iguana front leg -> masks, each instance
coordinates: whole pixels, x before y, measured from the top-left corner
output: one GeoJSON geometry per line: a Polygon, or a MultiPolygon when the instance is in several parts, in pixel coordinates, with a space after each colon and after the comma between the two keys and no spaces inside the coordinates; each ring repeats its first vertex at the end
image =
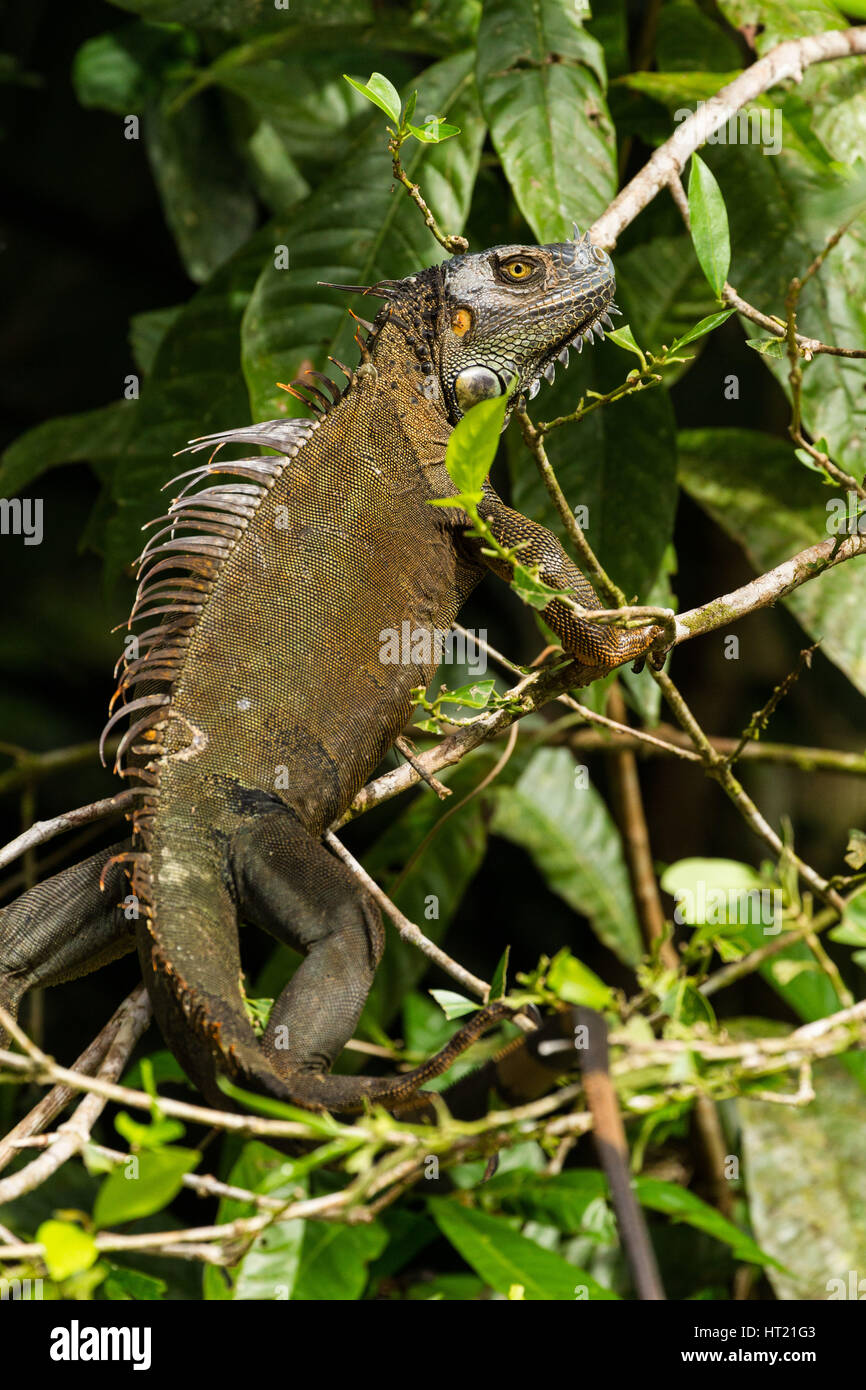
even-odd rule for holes
{"type": "MultiPolygon", "coordinates": [[[[600,609],[602,605],[589,582],[566,553],[556,537],[544,527],[505,505],[493,489],[487,484],[479,511],[501,545],[508,547],[521,546],[519,556],[522,564],[538,566],[541,579],[552,588],[568,592],[575,602],[587,609],[600,609]]],[[[656,626],[630,630],[598,625],[578,617],[568,603],[553,599],[543,611],[543,616],[559,637],[566,652],[574,656],[587,670],[587,680],[603,675],[620,665],[644,655],[661,632],[656,626]]],[[[499,557],[483,554],[484,542],[476,538],[466,537],[475,557],[500,577],[510,581],[512,566],[499,557]]]]}

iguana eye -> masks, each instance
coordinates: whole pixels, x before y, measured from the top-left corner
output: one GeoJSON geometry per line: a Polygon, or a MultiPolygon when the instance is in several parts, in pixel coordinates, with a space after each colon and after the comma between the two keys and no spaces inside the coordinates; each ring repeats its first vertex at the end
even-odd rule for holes
{"type": "Polygon", "coordinates": [[[515,280],[523,280],[529,277],[533,272],[536,267],[526,260],[516,259],[511,261],[504,263],[501,268],[504,274],[509,278],[515,280]]]}

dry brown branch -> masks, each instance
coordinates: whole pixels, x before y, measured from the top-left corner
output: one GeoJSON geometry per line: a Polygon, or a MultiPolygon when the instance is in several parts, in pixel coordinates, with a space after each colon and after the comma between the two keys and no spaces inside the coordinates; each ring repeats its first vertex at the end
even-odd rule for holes
{"type": "MultiPolygon", "coordinates": [[[[107,1097],[94,1093],[84,1098],[71,1118],[59,1127],[55,1142],[43,1153],[22,1169],[0,1182],[0,1206],[32,1191],[48,1179],[71,1157],[88,1143],[93,1126],[104,1108],[107,1097]]],[[[140,985],[124,1004],[124,1016],[99,1068],[97,1079],[113,1083],[121,1074],[138,1040],[145,1031],[151,1016],[150,1004],[144,985],[140,985]]]]}

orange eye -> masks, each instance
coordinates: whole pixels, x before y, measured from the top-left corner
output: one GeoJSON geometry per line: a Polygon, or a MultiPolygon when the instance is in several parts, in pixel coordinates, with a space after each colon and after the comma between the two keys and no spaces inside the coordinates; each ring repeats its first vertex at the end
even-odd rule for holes
{"type": "Polygon", "coordinates": [[[520,260],[517,260],[506,263],[502,268],[508,276],[515,280],[522,280],[531,275],[534,267],[530,263],[520,260]]]}
{"type": "Polygon", "coordinates": [[[472,323],[472,318],[470,313],[467,309],[463,308],[454,312],[451,317],[450,324],[452,330],[456,336],[461,337],[465,335],[471,327],[472,323]]]}

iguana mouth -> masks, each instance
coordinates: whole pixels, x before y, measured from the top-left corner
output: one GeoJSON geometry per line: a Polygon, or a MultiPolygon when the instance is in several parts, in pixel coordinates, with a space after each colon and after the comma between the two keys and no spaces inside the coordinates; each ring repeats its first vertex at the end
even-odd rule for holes
{"type": "MultiPolygon", "coordinates": [[[[557,362],[567,369],[569,365],[571,347],[581,354],[585,341],[593,346],[595,333],[604,341],[605,337],[605,326],[609,331],[615,327],[609,315],[614,314],[621,316],[622,312],[612,300],[599,311],[592,313],[576,332],[567,336],[552,348],[549,357],[525,389],[524,397],[533,400],[539,393],[542,379],[552,386],[555,380],[557,362]]],[[[575,222],[573,226],[575,254],[588,263],[591,255],[597,259],[604,259],[591,242],[588,230],[582,236],[575,222]]]]}
{"type": "Polygon", "coordinates": [[[561,363],[564,368],[568,369],[570,358],[570,349],[574,348],[578,353],[582,353],[584,342],[594,345],[594,334],[598,334],[603,342],[606,336],[603,325],[612,330],[614,326],[609,314],[622,315],[622,311],[614,303],[610,303],[604,311],[591,320],[580,330],[557,347],[538,375],[531,381],[525,393],[529,400],[533,400],[539,393],[542,379],[552,386],[555,380],[556,362],[561,363]]]}

